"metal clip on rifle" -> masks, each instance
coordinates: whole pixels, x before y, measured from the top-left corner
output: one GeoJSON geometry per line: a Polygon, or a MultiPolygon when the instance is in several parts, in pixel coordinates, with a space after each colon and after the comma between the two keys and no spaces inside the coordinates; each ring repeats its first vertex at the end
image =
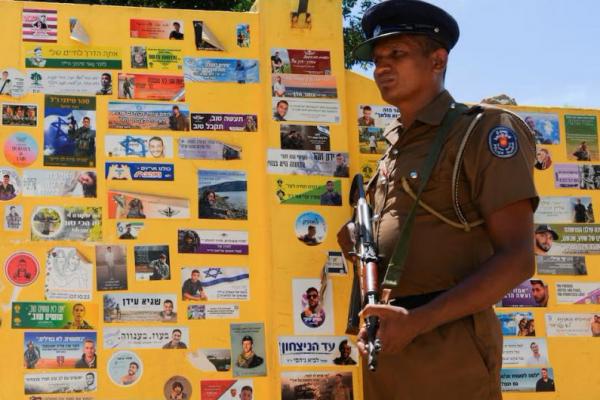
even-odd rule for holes
{"type": "MultiPolygon", "coordinates": [[[[358,174],[354,177],[350,193],[350,204],[354,204],[354,233],[355,237],[354,244],[354,277],[347,329],[347,333],[357,333],[359,321],[358,312],[368,304],[379,304],[378,271],[378,258],[372,230],[372,212],[365,195],[362,175],[358,174]]],[[[381,345],[376,333],[379,327],[379,318],[375,316],[370,316],[365,319],[367,335],[368,365],[371,371],[375,371],[377,366],[377,355],[381,349],[381,345]]]]}

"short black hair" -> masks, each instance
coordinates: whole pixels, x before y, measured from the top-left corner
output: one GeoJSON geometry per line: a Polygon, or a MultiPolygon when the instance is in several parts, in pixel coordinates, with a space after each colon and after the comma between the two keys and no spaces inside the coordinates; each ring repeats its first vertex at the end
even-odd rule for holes
{"type": "Polygon", "coordinates": [[[173,330],[172,333],[172,334],[178,332],[181,334],[182,334],[182,331],[179,329],[177,328],[173,330]]]}
{"type": "Polygon", "coordinates": [[[176,389],[174,388],[179,387],[183,392],[184,386],[183,388],[183,384],[178,381],[174,381],[172,385],[172,389],[176,389]]]}
{"type": "Polygon", "coordinates": [[[277,106],[278,106],[283,103],[284,104],[288,105],[289,107],[289,103],[285,100],[279,100],[276,105],[277,106]]]}
{"type": "Polygon", "coordinates": [[[253,343],[253,338],[251,336],[247,335],[242,338],[242,342],[247,341],[251,341],[249,342],[253,343]]]}
{"type": "Polygon", "coordinates": [[[306,291],[305,293],[308,294],[313,291],[318,293],[319,291],[314,287],[309,287],[306,291]]]}
{"type": "Polygon", "coordinates": [[[241,388],[241,392],[246,391],[250,391],[252,394],[253,390],[251,386],[244,386],[241,388]]]}

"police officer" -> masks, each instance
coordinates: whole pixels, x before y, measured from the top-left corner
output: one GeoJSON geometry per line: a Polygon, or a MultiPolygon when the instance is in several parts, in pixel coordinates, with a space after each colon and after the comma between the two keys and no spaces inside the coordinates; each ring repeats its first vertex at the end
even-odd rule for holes
{"type": "MultiPolygon", "coordinates": [[[[400,110],[401,117],[385,129],[384,136],[389,146],[368,186],[377,218],[374,228],[380,259],[380,278],[383,277],[425,175],[427,155],[432,151],[436,136],[440,135],[443,144],[417,207],[402,274],[394,285],[384,280],[391,291],[390,302],[384,305],[367,306],[361,316],[377,315],[380,319],[379,336],[382,345],[377,372],[363,371],[365,399],[401,399],[416,400],[439,399],[484,400],[501,398],[499,375],[501,366],[502,338],[499,323],[491,307],[509,290],[533,274],[534,268],[532,249],[533,216],[538,200],[533,181],[535,146],[532,132],[518,117],[506,111],[491,107],[468,107],[457,104],[443,86],[449,52],[459,39],[459,28],[454,18],[440,8],[419,0],[387,0],[366,10],[362,23],[367,39],[355,49],[356,59],[375,62],[374,78],[383,99],[400,110]]],[[[358,348],[366,355],[364,328],[359,335],[358,348]]]]}

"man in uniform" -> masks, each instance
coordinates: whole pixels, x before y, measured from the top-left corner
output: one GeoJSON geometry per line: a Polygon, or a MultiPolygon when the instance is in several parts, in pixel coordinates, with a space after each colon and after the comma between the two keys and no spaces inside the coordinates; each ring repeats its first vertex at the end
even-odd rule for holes
{"type": "Polygon", "coordinates": [[[95,160],[95,139],[96,131],[90,128],[91,122],[89,117],[85,116],[82,120],[82,126],[77,129],[75,125],[71,125],[68,131],[68,136],[74,143],[74,151],[73,155],[77,157],[82,157],[89,158],[90,160],[95,160]]]}
{"type": "MultiPolygon", "coordinates": [[[[534,273],[533,246],[533,213],[539,201],[533,184],[534,140],[530,130],[518,117],[501,109],[458,106],[443,86],[449,51],[458,41],[459,29],[455,20],[442,9],[419,0],[387,0],[365,11],[362,23],[367,39],[353,51],[359,60],[375,61],[374,78],[384,100],[400,110],[401,117],[385,129],[384,136],[389,146],[369,187],[374,203],[374,214],[379,216],[373,229],[379,252],[380,279],[385,270],[414,201],[405,187],[412,193],[418,192],[423,165],[437,134],[446,131],[443,147],[421,198],[438,216],[421,207],[417,208],[401,279],[386,280],[386,288],[391,289],[389,304],[366,306],[361,316],[379,316],[380,325],[377,334],[382,346],[376,372],[364,371],[364,398],[398,400],[460,399],[479,400],[501,399],[500,372],[502,360],[502,333],[492,307],[507,292],[534,273]],[[464,136],[467,140],[460,162],[459,177],[452,183],[453,170],[464,136]],[[445,115],[449,112],[457,117],[450,123],[445,115]]],[[[344,228],[338,236],[344,252],[350,249],[348,230],[344,228]]],[[[366,332],[363,327],[358,338],[358,348],[365,355],[366,332]]]]}

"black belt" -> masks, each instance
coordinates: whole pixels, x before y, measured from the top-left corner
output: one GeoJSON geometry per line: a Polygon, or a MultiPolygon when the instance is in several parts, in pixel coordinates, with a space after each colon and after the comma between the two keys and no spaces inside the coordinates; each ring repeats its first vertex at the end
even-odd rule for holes
{"type": "Polygon", "coordinates": [[[390,302],[391,305],[405,308],[410,310],[424,305],[428,303],[434,299],[441,294],[445,292],[445,289],[440,291],[432,292],[424,294],[414,295],[401,297],[397,297],[393,298],[390,302]]]}

